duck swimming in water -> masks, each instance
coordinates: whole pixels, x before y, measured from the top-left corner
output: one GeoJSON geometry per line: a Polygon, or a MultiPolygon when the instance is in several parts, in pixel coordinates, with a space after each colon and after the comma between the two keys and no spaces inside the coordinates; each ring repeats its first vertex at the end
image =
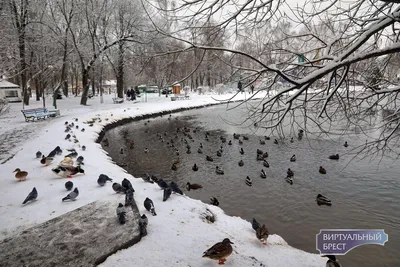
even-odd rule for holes
{"type": "Polygon", "coordinates": [[[204,188],[199,184],[192,184],[188,182],[186,184],[186,188],[188,191],[192,190],[196,190],[202,188],[204,188]]]}
{"type": "Polygon", "coordinates": [[[239,139],[239,145],[242,145],[243,143],[243,141],[239,139]]]}
{"type": "Polygon", "coordinates": [[[217,198],[215,197],[210,197],[210,204],[215,206],[219,206],[219,202],[217,198]]]}
{"type": "Polygon", "coordinates": [[[240,160],[238,163],[238,164],[241,168],[244,164],[243,160],[240,160]]]}
{"type": "Polygon", "coordinates": [[[328,173],[327,172],[326,169],[321,166],[320,165],[319,172],[319,173],[324,174],[328,173]]]}
{"type": "Polygon", "coordinates": [[[295,142],[294,141],[293,137],[291,137],[290,142],[291,143],[295,142]]]}
{"type": "Polygon", "coordinates": [[[344,146],[344,147],[348,147],[349,146],[347,142],[348,141],[345,141],[344,146]]]}
{"type": "Polygon", "coordinates": [[[257,160],[260,161],[264,160],[263,156],[261,154],[257,154],[257,160]]]}
{"type": "Polygon", "coordinates": [[[195,164],[197,163],[195,163],[192,168],[193,171],[198,171],[198,166],[195,164]]]}
{"type": "Polygon", "coordinates": [[[244,152],[243,148],[240,148],[240,152],[239,150],[240,154],[242,154],[243,156],[244,152]]]}
{"type": "Polygon", "coordinates": [[[278,140],[276,139],[274,139],[274,144],[278,144],[278,140]]]}
{"type": "Polygon", "coordinates": [[[326,262],[326,267],[342,267],[342,266],[338,261],[334,255],[325,255],[320,257],[327,257],[328,259],[327,264],[326,262]]]}
{"type": "Polygon", "coordinates": [[[202,148],[198,148],[198,151],[196,151],[200,154],[202,154],[204,152],[200,149],[202,148]]]}
{"type": "Polygon", "coordinates": [[[222,154],[220,150],[217,151],[217,156],[220,157],[222,156],[222,154]]]}
{"type": "Polygon", "coordinates": [[[331,200],[330,200],[326,197],[320,194],[318,194],[316,198],[316,201],[318,205],[325,205],[330,206],[332,205],[331,200]]]}
{"type": "Polygon", "coordinates": [[[287,176],[289,177],[293,177],[294,175],[294,173],[289,167],[287,171],[287,176]]]}
{"type": "Polygon", "coordinates": [[[269,168],[270,166],[267,160],[264,160],[263,165],[264,167],[269,168]]]}
{"type": "Polygon", "coordinates": [[[220,175],[223,175],[224,173],[224,171],[218,166],[216,166],[216,173],[220,175]]]}
{"type": "Polygon", "coordinates": [[[290,162],[295,162],[296,160],[296,156],[294,155],[290,158],[290,162]]]}
{"type": "Polygon", "coordinates": [[[207,155],[206,158],[207,161],[211,161],[212,163],[213,159],[213,158],[207,155]]]}
{"type": "Polygon", "coordinates": [[[247,175],[246,179],[245,183],[246,181],[246,185],[251,186],[252,186],[252,179],[248,176],[247,175]]]}
{"type": "Polygon", "coordinates": [[[249,137],[247,136],[243,136],[243,140],[249,140],[249,137]]]}
{"type": "Polygon", "coordinates": [[[265,141],[261,139],[259,140],[260,144],[261,145],[265,145],[265,141]]]}
{"type": "Polygon", "coordinates": [[[263,157],[264,158],[268,158],[269,156],[268,152],[266,152],[262,155],[263,157]]]}
{"type": "Polygon", "coordinates": [[[337,155],[333,155],[329,156],[329,159],[335,160],[339,160],[339,154],[335,154],[337,155]]]}
{"type": "Polygon", "coordinates": [[[230,140],[229,139],[228,145],[232,145],[232,141],[230,140]]]}
{"type": "Polygon", "coordinates": [[[178,170],[177,169],[177,165],[174,163],[173,162],[171,169],[174,171],[178,170]]]}
{"type": "Polygon", "coordinates": [[[285,179],[288,183],[292,185],[293,183],[293,178],[289,176],[288,175],[285,179]]]}
{"type": "Polygon", "coordinates": [[[262,155],[264,152],[262,150],[258,149],[257,148],[257,153],[258,155],[262,155]]]}
{"type": "Polygon", "coordinates": [[[261,178],[265,179],[266,178],[266,174],[264,170],[262,168],[261,172],[260,177],[261,175],[261,178]]]}

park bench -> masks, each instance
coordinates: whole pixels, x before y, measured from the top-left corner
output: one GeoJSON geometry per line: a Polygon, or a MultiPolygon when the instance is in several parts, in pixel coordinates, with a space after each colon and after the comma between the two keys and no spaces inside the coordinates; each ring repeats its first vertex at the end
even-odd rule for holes
{"type": "Polygon", "coordinates": [[[112,98],[114,104],[120,104],[124,102],[124,99],[122,98],[112,98]]]}
{"type": "Polygon", "coordinates": [[[25,118],[26,123],[27,122],[36,120],[45,119],[49,117],[55,117],[60,115],[59,110],[54,110],[50,111],[46,108],[36,108],[34,109],[27,109],[21,110],[25,118]]]}
{"type": "Polygon", "coordinates": [[[190,96],[181,94],[175,94],[175,95],[171,97],[171,101],[182,100],[186,100],[190,99],[190,96]]]}

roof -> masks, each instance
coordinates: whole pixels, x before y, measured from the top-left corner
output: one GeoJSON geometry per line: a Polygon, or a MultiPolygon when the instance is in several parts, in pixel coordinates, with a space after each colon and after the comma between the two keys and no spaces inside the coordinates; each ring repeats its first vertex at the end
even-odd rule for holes
{"type": "Polygon", "coordinates": [[[0,80],[0,89],[11,88],[20,88],[20,86],[16,84],[14,84],[5,80],[0,80]]]}

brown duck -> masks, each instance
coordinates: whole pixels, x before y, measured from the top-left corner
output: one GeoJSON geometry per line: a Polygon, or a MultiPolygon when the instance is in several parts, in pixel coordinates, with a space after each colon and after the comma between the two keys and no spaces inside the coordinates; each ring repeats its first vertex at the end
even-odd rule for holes
{"type": "Polygon", "coordinates": [[[188,182],[187,181],[186,188],[188,191],[192,190],[196,190],[204,187],[201,186],[203,185],[197,184],[191,184],[188,182]]]}
{"type": "Polygon", "coordinates": [[[231,254],[233,250],[231,244],[234,244],[227,238],[226,238],[221,242],[219,242],[212,246],[211,248],[204,252],[203,257],[209,258],[214,260],[218,260],[220,265],[224,264],[226,260],[227,257],[231,254]]]}
{"type": "Polygon", "coordinates": [[[25,181],[28,175],[28,172],[24,171],[22,171],[18,168],[13,172],[16,172],[15,177],[17,179],[20,181],[25,181]]]}
{"type": "Polygon", "coordinates": [[[259,227],[256,231],[256,237],[265,245],[267,245],[267,239],[269,235],[268,231],[265,225],[262,225],[262,227],[259,227]]]}

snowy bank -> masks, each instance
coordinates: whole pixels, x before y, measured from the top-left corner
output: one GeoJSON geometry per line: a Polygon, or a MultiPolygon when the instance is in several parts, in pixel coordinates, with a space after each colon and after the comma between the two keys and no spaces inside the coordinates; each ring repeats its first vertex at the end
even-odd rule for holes
{"type": "MultiPolygon", "coordinates": [[[[38,123],[25,123],[22,115],[16,106],[7,116],[7,125],[0,117],[0,123],[6,128],[3,132],[14,130],[22,132],[27,129],[32,133],[23,138],[21,145],[14,148],[16,155],[0,166],[3,180],[0,190],[0,238],[10,237],[17,231],[24,230],[32,226],[49,220],[97,200],[113,200],[118,199],[123,203],[124,196],[115,194],[110,184],[103,187],[98,186],[97,181],[99,174],[104,173],[119,182],[124,178],[129,178],[135,189],[135,199],[141,213],[145,213],[149,217],[148,235],[132,247],[114,254],[105,261],[102,266],[186,266],[215,266],[217,262],[207,259],[201,258],[203,252],[217,242],[227,237],[233,242],[234,253],[226,261],[227,266],[324,266],[326,261],[318,255],[308,253],[292,248],[279,235],[271,235],[268,240],[269,245],[265,247],[256,238],[250,223],[240,218],[225,215],[221,209],[184,196],[174,195],[164,203],[162,199],[162,192],[157,185],[146,184],[142,179],[135,179],[119,166],[115,165],[96,141],[99,134],[105,126],[123,119],[166,111],[218,103],[213,97],[219,99],[227,99],[228,95],[192,95],[190,100],[175,101],[157,96],[148,96],[148,102],[112,104],[111,96],[106,96],[106,104],[99,104],[96,99],[90,101],[91,106],[81,107],[77,98],[58,101],[62,117],[38,123]],[[77,175],[71,179],[58,178],[51,170],[63,157],[58,155],[50,166],[44,168],[34,154],[39,150],[46,155],[57,146],[63,148],[63,156],[68,153],[66,149],[75,148],[85,159],[83,168],[87,175],[77,175]],[[70,179],[81,192],[75,202],[60,202],[67,193],[63,184],[70,179]],[[80,127],[72,130],[79,142],[75,143],[64,139],[65,121],[72,122],[74,117],[79,119],[74,123],[80,127]],[[39,194],[37,201],[23,207],[21,203],[34,186],[39,194]],[[158,216],[152,216],[143,208],[143,201],[147,196],[153,200],[158,216]],[[12,172],[17,168],[30,172],[25,182],[17,182],[12,172]],[[203,220],[204,214],[211,213],[217,218],[213,224],[203,220]],[[93,128],[83,122],[98,116],[103,121],[94,123],[93,128]],[[85,152],[81,149],[83,145],[87,146],[85,152]],[[86,128],[83,133],[80,128],[86,128]]],[[[234,100],[244,99],[249,94],[239,94],[234,100]]]]}

